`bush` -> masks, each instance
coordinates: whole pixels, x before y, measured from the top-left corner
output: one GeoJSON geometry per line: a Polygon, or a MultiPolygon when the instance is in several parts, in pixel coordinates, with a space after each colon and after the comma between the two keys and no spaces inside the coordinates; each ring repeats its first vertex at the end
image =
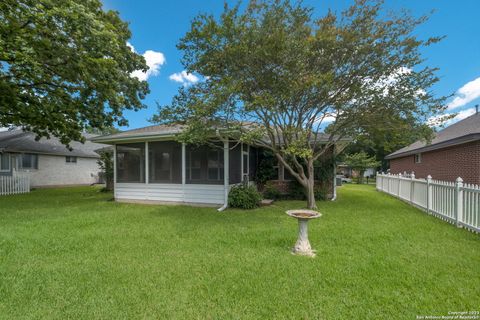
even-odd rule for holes
{"type": "Polygon", "coordinates": [[[293,200],[306,200],[307,198],[306,194],[305,189],[297,180],[292,180],[289,187],[289,198],[293,200]]]}
{"type": "Polygon", "coordinates": [[[314,193],[315,199],[319,201],[323,201],[327,200],[329,190],[327,186],[323,185],[319,185],[314,187],[314,193]]]}
{"type": "Polygon", "coordinates": [[[268,181],[265,185],[263,192],[264,198],[269,199],[276,200],[280,198],[281,198],[281,193],[278,189],[273,183],[269,182],[268,181]]]}
{"type": "Polygon", "coordinates": [[[259,203],[262,198],[260,194],[254,186],[247,186],[242,185],[238,186],[234,186],[231,190],[230,189],[228,202],[230,207],[236,208],[247,209],[252,209],[258,207],[259,203]]]}
{"type": "MultiPolygon", "coordinates": [[[[290,187],[289,198],[293,200],[306,200],[307,198],[305,189],[297,180],[291,182],[290,187]]],[[[314,192],[315,200],[320,201],[328,200],[328,196],[329,190],[328,186],[318,181],[315,181],[314,192]]]]}

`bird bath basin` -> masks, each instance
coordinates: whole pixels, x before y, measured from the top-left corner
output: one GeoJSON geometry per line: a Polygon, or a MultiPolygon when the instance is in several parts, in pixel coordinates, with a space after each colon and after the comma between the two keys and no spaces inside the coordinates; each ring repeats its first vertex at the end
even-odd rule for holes
{"type": "Polygon", "coordinates": [[[311,210],[301,209],[299,210],[290,210],[286,211],[287,215],[297,219],[299,224],[299,229],[298,238],[296,243],[292,251],[294,254],[303,255],[314,257],[316,253],[312,249],[308,239],[308,222],[309,220],[321,217],[321,213],[311,210]]]}

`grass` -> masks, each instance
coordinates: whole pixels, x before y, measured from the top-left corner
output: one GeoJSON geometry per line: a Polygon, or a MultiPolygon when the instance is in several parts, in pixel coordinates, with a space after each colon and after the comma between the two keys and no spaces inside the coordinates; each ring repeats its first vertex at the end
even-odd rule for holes
{"type": "Polygon", "coordinates": [[[480,303],[480,236],[457,228],[364,185],[347,185],[339,188],[338,201],[318,203],[323,216],[310,223],[310,241],[317,252],[317,258],[293,256],[289,251],[296,239],[297,225],[295,220],[286,216],[285,209],[304,207],[304,202],[280,202],[273,206],[248,211],[232,210],[220,213],[211,208],[122,204],[111,201],[111,194],[102,193],[93,188],[74,188],[37,190],[25,195],[0,197],[0,318],[9,319],[69,318],[106,319],[156,318],[161,319],[415,319],[415,315],[447,315],[449,311],[479,310],[480,303]]]}

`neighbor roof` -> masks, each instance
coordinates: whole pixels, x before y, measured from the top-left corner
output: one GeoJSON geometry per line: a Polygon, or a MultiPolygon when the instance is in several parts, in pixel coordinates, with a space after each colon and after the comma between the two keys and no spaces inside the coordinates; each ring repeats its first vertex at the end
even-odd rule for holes
{"type": "Polygon", "coordinates": [[[91,139],[91,141],[97,142],[112,143],[119,141],[132,140],[155,137],[171,137],[181,132],[183,126],[179,125],[154,125],[125,131],[108,135],[103,136],[99,136],[91,139]]]}
{"type": "MultiPolygon", "coordinates": [[[[94,151],[106,146],[105,145],[91,142],[87,140],[84,144],[74,141],[70,143],[71,151],[61,143],[59,139],[55,137],[47,138],[43,137],[38,141],[35,140],[36,134],[31,132],[26,132],[21,129],[15,129],[6,131],[0,132],[0,151],[11,152],[42,154],[83,157],[90,158],[99,158],[99,155],[94,151]]],[[[85,139],[90,139],[96,136],[91,134],[84,134],[85,139]]]]}
{"type": "Polygon", "coordinates": [[[430,143],[420,140],[408,146],[394,152],[385,157],[387,159],[392,159],[406,156],[418,153],[430,151],[464,143],[480,140],[480,113],[476,113],[471,116],[460,121],[436,133],[435,136],[430,143]]]}

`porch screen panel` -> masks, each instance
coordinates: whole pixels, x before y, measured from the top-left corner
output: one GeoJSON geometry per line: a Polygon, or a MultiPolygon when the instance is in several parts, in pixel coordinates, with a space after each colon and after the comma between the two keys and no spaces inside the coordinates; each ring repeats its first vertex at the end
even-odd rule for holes
{"type": "Polygon", "coordinates": [[[230,143],[229,164],[229,180],[230,184],[234,184],[242,182],[241,181],[242,174],[241,169],[241,157],[242,157],[240,144],[234,143],[236,142],[232,142],[230,143]]]}
{"type": "Polygon", "coordinates": [[[207,146],[187,146],[186,151],[186,183],[191,184],[224,184],[224,167],[223,148],[218,148],[207,146]]]}
{"type": "Polygon", "coordinates": [[[145,143],[132,143],[130,144],[119,144],[116,146],[117,154],[117,182],[140,183],[145,183],[145,143]]]}
{"type": "Polygon", "coordinates": [[[258,164],[258,149],[254,147],[250,146],[249,161],[249,179],[250,181],[254,181],[256,177],[256,175],[258,164]]]}
{"type": "Polygon", "coordinates": [[[182,162],[181,151],[181,144],[173,141],[160,141],[156,142],[149,142],[149,183],[181,183],[182,162]]]}

